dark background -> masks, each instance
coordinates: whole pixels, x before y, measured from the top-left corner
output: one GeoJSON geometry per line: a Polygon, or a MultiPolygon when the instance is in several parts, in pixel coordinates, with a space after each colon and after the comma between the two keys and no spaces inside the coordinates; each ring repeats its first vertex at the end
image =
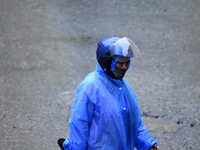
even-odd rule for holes
{"type": "Polygon", "coordinates": [[[165,150],[184,150],[189,149],[200,150],[200,59],[200,1],[196,0],[122,0],[124,1],[110,0],[93,1],[85,0],[61,0],[57,1],[49,0],[18,0],[14,1],[0,0],[0,149],[5,150],[11,149],[20,150],[39,150],[43,149],[58,150],[59,148],[56,143],[57,139],[61,137],[67,138],[69,131],[68,121],[77,85],[81,82],[88,73],[95,70],[96,62],[95,52],[98,40],[108,36],[115,36],[128,37],[136,43],[141,51],[143,58],[140,62],[132,61],[131,66],[125,77],[128,80],[138,97],[138,103],[143,117],[150,118],[149,122],[151,128],[153,122],[159,121],[153,125],[152,136],[158,141],[160,149],[165,150]],[[162,121],[172,122],[180,127],[176,132],[165,131],[164,126],[161,132],[156,125],[164,124],[162,121]]]}

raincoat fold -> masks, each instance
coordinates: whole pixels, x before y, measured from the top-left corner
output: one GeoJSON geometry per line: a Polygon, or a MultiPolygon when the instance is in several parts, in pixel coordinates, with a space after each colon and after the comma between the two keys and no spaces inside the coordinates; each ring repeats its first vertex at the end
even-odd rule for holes
{"type": "Polygon", "coordinates": [[[155,143],[157,143],[151,136],[141,120],[140,112],[137,103],[137,98],[135,94],[128,83],[125,79],[120,80],[114,79],[105,74],[100,65],[97,62],[97,66],[95,71],[86,76],[86,78],[81,82],[77,88],[76,94],[71,112],[71,117],[69,121],[70,127],[70,131],[69,135],[63,144],[64,150],[134,150],[134,146],[139,150],[147,150],[155,143]]]}

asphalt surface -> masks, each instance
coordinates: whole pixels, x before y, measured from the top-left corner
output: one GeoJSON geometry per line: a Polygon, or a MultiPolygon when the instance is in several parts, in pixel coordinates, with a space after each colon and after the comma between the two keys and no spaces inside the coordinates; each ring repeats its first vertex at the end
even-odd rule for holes
{"type": "Polygon", "coordinates": [[[186,1],[188,0],[162,0],[158,1],[154,0],[130,0],[122,1],[112,0],[108,1],[70,0],[61,0],[57,1],[49,0],[26,0],[15,1],[1,0],[0,3],[0,149],[5,150],[28,150],[59,149],[56,143],[57,139],[61,137],[66,138],[69,132],[69,128],[68,121],[77,85],[81,82],[88,73],[95,70],[96,63],[95,52],[98,40],[108,36],[115,36],[128,37],[134,41],[140,49],[142,54],[142,60],[138,62],[132,60],[131,67],[125,77],[129,82],[137,95],[139,107],[144,121],[154,138],[156,139],[161,150],[186,150],[191,149],[196,150],[200,150],[200,47],[200,10],[199,12],[200,1],[196,0],[186,1]]]}

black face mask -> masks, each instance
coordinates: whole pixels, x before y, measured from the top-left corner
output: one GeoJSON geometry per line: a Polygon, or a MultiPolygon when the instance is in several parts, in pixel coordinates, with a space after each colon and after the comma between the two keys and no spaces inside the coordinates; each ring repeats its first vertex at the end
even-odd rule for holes
{"type": "Polygon", "coordinates": [[[124,76],[127,70],[128,69],[125,69],[115,66],[114,72],[114,76],[116,79],[120,79],[121,80],[124,76]]]}

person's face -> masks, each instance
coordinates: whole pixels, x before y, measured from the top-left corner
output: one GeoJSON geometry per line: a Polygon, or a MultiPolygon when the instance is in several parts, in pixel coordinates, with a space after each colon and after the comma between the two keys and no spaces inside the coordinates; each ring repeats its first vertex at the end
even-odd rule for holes
{"type": "Polygon", "coordinates": [[[116,64],[116,68],[117,67],[124,69],[127,69],[128,67],[128,62],[129,60],[122,62],[118,61],[116,64]]]}

